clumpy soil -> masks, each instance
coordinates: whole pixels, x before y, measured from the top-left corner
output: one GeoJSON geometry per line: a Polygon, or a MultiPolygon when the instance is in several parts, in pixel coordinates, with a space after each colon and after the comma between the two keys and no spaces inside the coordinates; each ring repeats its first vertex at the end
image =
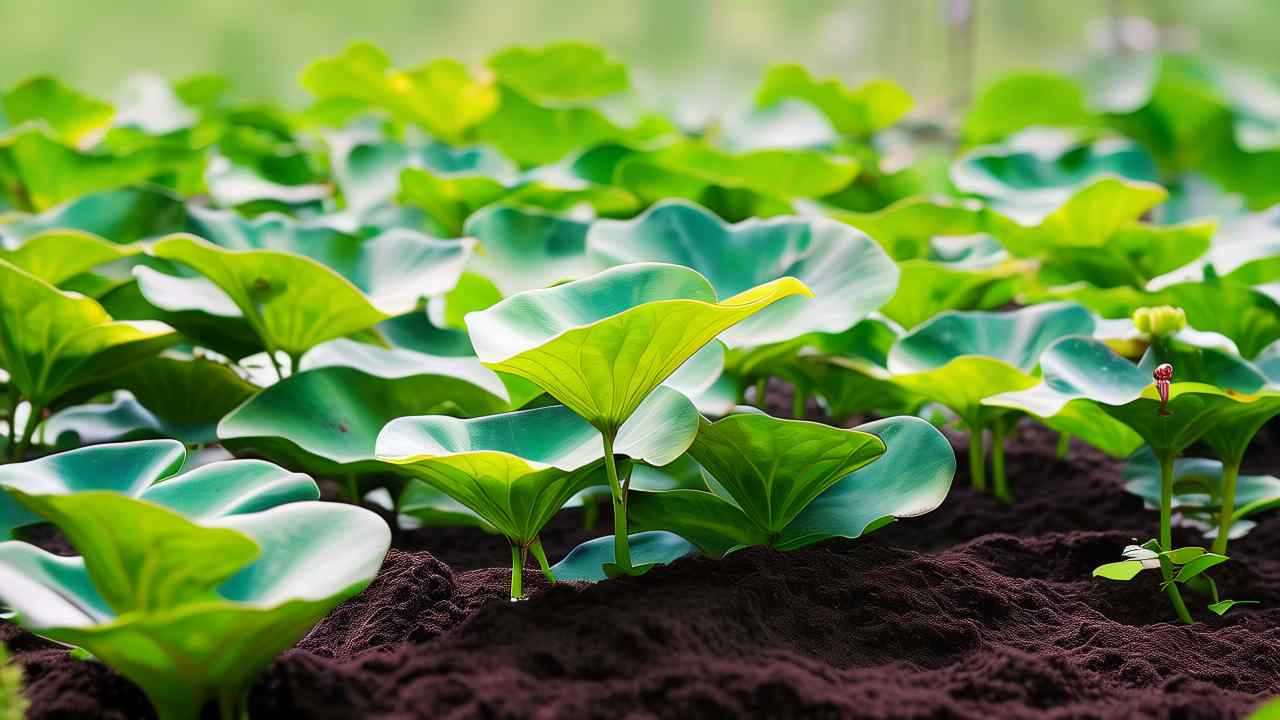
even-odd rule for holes
{"type": "MultiPolygon", "coordinates": [[[[1067,461],[1054,458],[1052,433],[1025,424],[1010,444],[1008,463],[1018,500],[1009,508],[967,488],[964,436],[951,436],[962,461],[951,495],[940,510],[898,523],[860,541],[835,541],[788,554],[753,548],[719,561],[687,558],[638,578],[548,587],[536,572],[525,573],[533,598],[515,605],[505,600],[510,570],[494,567],[510,556],[504,544],[472,530],[418,530],[399,534],[381,573],[368,591],[338,609],[267,671],[250,695],[251,716],[259,718],[979,718],[1237,718],[1280,688],[1280,513],[1264,518],[1253,534],[1232,544],[1233,561],[1216,574],[1226,596],[1262,601],[1217,619],[1192,598],[1199,624],[1178,626],[1152,572],[1128,584],[1091,579],[1091,568],[1116,559],[1124,544],[1153,536],[1157,517],[1120,488],[1120,466],[1076,442],[1067,461]]],[[[146,703],[137,690],[96,663],[72,660],[66,651],[2,623],[0,633],[26,668],[33,718],[146,718],[146,703]]],[[[573,510],[561,514],[543,538],[554,559],[590,535],[573,510]]],[[[1276,458],[1275,448],[1260,447],[1256,458],[1276,458]]],[[[611,527],[606,507],[595,532],[611,527]]]]}

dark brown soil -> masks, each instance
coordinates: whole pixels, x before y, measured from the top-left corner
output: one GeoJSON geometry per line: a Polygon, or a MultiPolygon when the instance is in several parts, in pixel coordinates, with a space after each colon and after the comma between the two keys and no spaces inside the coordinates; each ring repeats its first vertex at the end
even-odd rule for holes
{"type": "MultiPolygon", "coordinates": [[[[423,530],[400,534],[379,578],[366,593],[341,607],[270,668],[250,696],[253,718],[1039,718],[1236,718],[1280,689],[1280,516],[1264,517],[1255,532],[1233,545],[1233,560],[1217,576],[1228,596],[1262,601],[1217,619],[1193,599],[1200,624],[1177,626],[1153,575],[1125,584],[1090,579],[1092,567],[1116,559],[1123,544],[1153,535],[1156,517],[1119,487],[1119,465],[1077,444],[1068,462],[1053,458],[1053,435],[1027,425],[1011,445],[1008,463],[1019,501],[1010,509],[968,489],[963,463],[950,499],[933,514],[895,524],[862,541],[832,542],[788,555],[754,548],[718,561],[687,559],[639,578],[549,587],[534,572],[526,575],[533,599],[515,605],[506,600],[509,569],[488,569],[508,557],[504,543],[476,532],[423,530]]],[[[146,717],[145,702],[136,690],[95,663],[75,662],[61,649],[1,623],[0,634],[27,668],[33,719],[146,717]]],[[[578,512],[565,512],[543,539],[554,559],[588,536],[578,512]]],[[[1267,446],[1251,462],[1274,462],[1275,449],[1267,446]]],[[[954,436],[958,452],[965,452],[965,438],[954,436]]],[[[610,527],[606,511],[596,532],[610,527]]]]}

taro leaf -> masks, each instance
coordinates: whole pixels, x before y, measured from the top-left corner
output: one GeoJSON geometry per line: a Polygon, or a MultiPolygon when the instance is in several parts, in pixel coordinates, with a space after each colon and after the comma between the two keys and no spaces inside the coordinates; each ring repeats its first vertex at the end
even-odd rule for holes
{"type": "Polygon", "coordinates": [[[718,302],[711,282],[690,268],[658,263],[638,263],[607,270],[589,277],[547,289],[529,291],[508,298],[490,308],[467,316],[467,325],[479,359],[494,370],[513,374],[534,382],[604,432],[615,432],[648,394],[703,347],[727,329],[786,296],[811,294],[801,281],[786,276],[718,302]]]}
{"type": "Polygon", "coordinates": [[[1244,215],[1227,219],[1215,237],[1212,245],[1204,255],[1173,266],[1170,271],[1150,283],[1148,289],[1157,290],[1179,282],[1198,282],[1209,274],[1234,282],[1247,285],[1260,285],[1280,280],[1280,207],[1259,213],[1244,215]]]}
{"type": "Polygon", "coordinates": [[[1035,71],[1006,74],[982,90],[964,118],[962,133],[966,144],[975,145],[996,142],[1025,129],[1038,126],[1049,127],[1086,128],[1098,125],[1100,118],[1086,107],[1083,90],[1076,81],[1056,73],[1035,71]]]}
{"type": "Polygon", "coordinates": [[[1094,317],[1082,307],[1065,304],[1047,304],[1008,312],[949,312],[938,316],[898,340],[889,353],[886,363],[894,382],[915,394],[941,403],[959,414],[972,429],[984,426],[982,400],[999,393],[1028,388],[1036,384],[1031,374],[1039,362],[1041,353],[1056,340],[1071,335],[1090,335],[1094,328],[1094,317]]]}
{"type": "MultiPolygon", "coordinates": [[[[615,557],[614,537],[610,535],[587,541],[573,548],[568,555],[552,567],[553,574],[559,581],[600,582],[607,579],[604,569],[605,564],[612,563],[615,557]]],[[[661,531],[635,533],[628,536],[632,560],[637,566],[664,565],[696,552],[696,547],[679,536],[672,533],[661,531]]]]}
{"type": "MultiPolygon", "coordinates": [[[[1205,458],[1180,458],[1174,461],[1174,485],[1173,506],[1193,526],[1203,528],[1205,537],[1216,537],[1218,527],[1215,519],[1221,510],[1223,464],[1219,461],[1205,458]]],[[[1253,528],[1254,522],[1243,519],[1257,512],[1280,506],[1280,479],[1269,475],[1240,475],[1237,480],[1235,502],[1231,511],[1235,517],[1230,530],[1231,539],[1244,536],[1253,528]]],[[[1153,453],[1148,449],[1139,452],[1129,459],[1124,468],[1125,490],[1142,498],[1150,507],[1158,507],[1161,493],[1159,468],[1153,453]]]]}
{"type": "Polygon", "coordinates": [[[1193,261],[1209,249],[1216,226],[1214,222],[1192,222],[1173,226],[1155,226],[1135,224],[1120,229],[1108,236],[1096,236],[1101,242],[1091,245],[1047,246],[1044,253],[1045,261],[1040,273],[1041,281],[1050,285],[1065,285],[1075,282],[1087,282],[1096,287],[1113,287],[1125,285],[1142,288],[1151,280],[1193,261]]]}
{"type": "MultiPolygon", "coordinates": [[[[311,478],[259,460],[234,460],[214,463],[177,475],[187,458],[183,445],[173,440],[148,440],[81,448],[25,462],[0,467],[0,487],[17,490],[30,495],[46,496],[96,492],[109,492],[142,499],[166,507],[194,520],[204,521],[236,514],[256,512],[287,503],[319,499],[319,489],[311,478]]],[[[5,495],[0,496],[0,535],[8,539],[13,529],[40,522],[40,517],[5,495]]]]}
{"type": "Polygon", "coordinates": [[[303,71],[302,86],[321,100],[336,99],[354,100],[388,112],[398,119],[419,124],[441,139],[450,142],[459,142],[463,135],[493,113],[498,106],[499,96],[492,80],[473,75],[464,65],[456,61],[441,59],[415,69],[404,71],[394,69],[385,52],[368,43],[354,43],[338,56],[317,61],[303,71]]]}
{"type": "Polygon", "coordinates": [[[117,154],[106,152],[84,153],[63,145],[38,130],[30,130],[0,139],[0,177],[4,177],[6,164],[14,175],[0,187],[18,193],[12,198],[19,209],[41,212],[82,196],[137,184],[167,173],[198,166],[203,160],[203,152],[177,146],[155,145],[117,154]]]}
{"type": "MultiPolygon", "coordinates": [[[[599,462],[605,457],[601,433],[567,407],[558,405],[467,420],[436,416],[402,418],[389,422],[377,438],[377,458],[396,465],[404,472],[425,481],[468,507],[516,544],[528,547],[542,528],[569,499],[589,485],[600,483],[599,462]]],[[[672,462],[688,448],[697,432],[698,416],[691,403],[679,393],[666,388],[655,390],[620,430],[613,452],[660,466],[672,462]]]]}
{"type": "Polygon", "coordinates": [[[823,196],[844,189],[858,174],[859,166],[854,159],[831,153],[800,149],[769,149],[733,154],[697,141],[685,141],[646,153],[637,154],[621,162],[615,172],[615,181],[651,204],[672,196],[696,201],[706,199],[710,189],[744,190],[778,200],[823,196]]]}
{"type": "Polygon", "coordinates": [[[806,69],[797,65],[778,65],[770,68],[756,96],[756,105],[763,107],[773,105],[783,100],[794,99],[809,102],[823,112],[841,134],[857,138],[862,138],[885,129],[896,123],[912,109],[913,101],[909,94],[900,86],[888,80],[874,80],[854,89],[848,88],[837,79],[819,80],[810,75],[806,69]]]}
{"type": "MultiPolygon", "coordinates": [[[[986,198],[993,208],[1012,217],[1024,225],[1037,224],[1087,186],[1108,178],[1117,183],[1142,187],[1156,181],[1156,171],[1151,159],[1136,145],[1128,141],[1108,139],[1092,143],[1079,143],[1070,135],[1029,131],[1011,139],[1007,144],[977,148],[958,159],[952,169],[952,180],[959,190],[986,198]]],[[[1084,216],[1087,224],[1076,233],[1091,232],[1100,221],[1116,213],[1112,211],[1095,220],[1084,216]]],[[[1129,222],[1141,214],[1127,211],[1129,222]]],[[[1114,191],[1098,197],[1116,198],[1114,191]]],[[[1162,197],[1150,203],[1156,205],[1162,197]]]]}
{"type": "Polygon", "coordinates": [[[26,80],[4,95],[0,102],[4,115],[13,126],[32,121],[43,122],[70,146],[84,147],[92,143],[94,137],[107,129],[111,124],[114,112],[111,105],[67,87],[51,76],[38,76],[26,80]]]}
{"type": "Polygon", "coordinates": [[[162,718],[196,717],[206,701],[217,699],[230,707],[274,656],[292,645],[335,606],[364,589],[375,575],[390,544],[390,532],[379,516],[359,508],[327,503],[297,503],[264,512],[222,519],[207,527],[194,526],[154,505],[106,494],[87,509],[112,510],[90,520],[76,518],[82,530],[100,525],[106,546],[94,545],[86,558],[58,558],[21,542],[0,544],[0,599],[17,611],[19,623],[36,633],[81,647],[142,687],[162,718]],[[96,585],[106,554],[139,562],[112,568],[124,587],[151,576],[162,580],[150,594],[169,591],[169,601],[192,595],[201,584],[206,591],[202,600],[116,616],[107,606],[113,588],[96,585]],[[244,568],[231,567],[232,557],[209,551],[209,539],[219,539],[224,546],[250,549],[244,568]],[[149,523],[141,533],[142,519],[159,518],[168,533],[149,523]],[[218,587],[209,586],[218,574],[231,576],[218,587]],[[171,576],[160,573],[165,558],[174,572],[171,576]]]}
{"type": "Polygon", "coordinates": [[[831,537],[857,538],[897,519],[925,514],[937,508],[947,496],[955,473],[956,463],[954,451],[945,437],[927,421],[913,417],[894,417],[857,426],[856,430],[878,436],[886,448],[884,455],[865,467],[843,478],[810,503],[783,531],[774,546],[783,550],[797,549],[831,537]]]}
{"type": "MultiPolygon", "coordinates": [[[[985,405],[1021,410],[1037,417],[1050,426],[1077,436],[1118,457],[1131,453],[1139,444],[1131,435],[1135,433],[1158,453],[1178,453],[1211,431],[1221,441],[1224,452],[1241,453],[1263,419],[1280,411],[1280,395],[1269,390],[1255,394],[1203,382],[1176,382],[1171,386],[1167,415],[1160,415],[1160,402],[1150,374],[1154,361],[1149,355],[1140,367],[1112,352],[1103,341],[1075,336],[1057,342],[1042,355],[1043,383],[1020,392],[1011,392],[986,400],[985,405]],[[1131,432],[1127,442],[1117,426],[1122,424],[1131,432]],[[1105,422],[1098,410],[1117,422],[1105,422]]],[[[1203,364],[1193,373],[1186,363],[1175,360],[1175,373],[1182,364],[1181,378],[1221,382],[1210,374],[1213,364],[1203,364]]]]}
{"type": "Polygon", "coordinates": [[[102,382],[178,341],[178,336],[165,324],[153,322],[115,322],[94,300],[63,292],[0,259],[0,363],[8,373],[12,384],[21,396],[38,408],[46,409],[71,390],[102,382]]]}
{"type": "Polygon", "coordinates": [[[832,211],[833,217],[865,232],[878,242],[895,260],[934,259],[934,238],[968,236],[991,231],[996,221],[993,213],[975,202],[940,198],[907,198],[876,212],[832,211]]]}
{"type": "Polygon", "coordinates": [[[165,422],[143,406],[128,391],[119,391],[109,401],[70,406],[53,414],[41,424],[35,442],[61,450],[118,441],[160,438],[173,438],[185,443],[198,444],[216,441],[216,434],[214,425],[195,427],[177,427],[165,422]]]}
{"type": "Polygon", "coordinates": [[[405,351],[383,350],[346,341],[335,341],[338,345],[320,346],[309,356],[303,371],[260,392],[221,420],[217,433],[224,446],[235,453],[257,453],[287,465],[319,474],[383,473],[388,467],[374,459],[375,441],[381,428],[394,418],[417,414],[444,413],[483,415],[508,409],[508,394],[500,379],[473,359],[436,357],[405,351]]]}
{"type": "Polygon", "coordinates": [[[723,136],[720,141],[728,149],[735,152],[768,149],[816,149],[831,148],[839,143],[840,137],[825,114],[809,103],[801,100],[784,99],[765,107],[755,107],[745,114],[731,116],[724,121],[723,136]]]}
{"type": "Polygon", "coordinates": [[[191,235],[174,235],[156,242],[150,251],[157,257],[183,263],[198,271],[225,294],[221,297],[207,293],[203,301],[191,302],[197,298],[163,297],[149,293],[147,284],[141,285],[149,303],[168,311],[200,309],[211,315],[225,317],[229,315],[228,300],[238,309],[268,351],[278,350],[296,356],[325,341],[346,336],[373,326],[392,315],[378,308],[350,281],[316,261],[292,253],[267,250],[227,250],[191,235]]]}
{"type": "Polygon", "coordinates": [[[404,229],[390,229],[368,240],[345,234],[324,225],[308,225],[279,214],[269,214],[250,220],[230,211],[209,210],[192,207],[189,211],[198,235],[227,250],[266,250],[292,253],[310,258],[337,272],[361,290],[383,312],[395,315],[413,310],[421,299],[445,292],[453,288],[470,255],[474,243],[470,240],[442,240],[404,229]]]}
{"type": "Polygon", "coordinates": [[[262,352],[264,346],[232,300],[215,285],[204,277],[178,277],[141,265],[133,267],[134,282],[127,282],[106,292],[101,298],[102,305],[114,318],[161,321],[177,329],[193,343],[237,360],[262,352]]]}
{"type": "Polygon", "coordinates": [[[512,87],[526,97],[539,102],[571,102],[592,100],[628,90],[630,85],[626,68],[623,64],[610,60],[603,50],[595,46],[579,43],[565,42],[536,49],[514,47],[503,50],[489,59],[488,64],[502,84],[512,87]]]}
{"type": "Polygon", "coordinates": [[[90,194],[37,215],[8,218],[0,226],[0,244],[14,248],[22,240],[50,230],[75,230],[99,236],[119,244],[125,244],[159,235],[181,230],[185,219],[185,210],[180,200],[156,189],[131,188],[90,194]]]}
{"type": "MultiPolygon", "coordinates": [[[[709,554],[718,556],[749,545],[767,544],[782,550],[798,549],[832,537],[855,538],[899,518],[923,514],[937,507],[948,493],[955,469],[955,455],[946,439],[928,423],[917,418],[897,418],[871,423],[850,431],[799,421],[776,420],[762,414],[733,415],[712,425],[705,422],[691,453],[703,463],[712,492],[685,490],[658,492],[633,492],[629,500],[630,517],[637,528],[664,529],[678,533],[709,554]],[[783,462],[782,449],[769,447],[781,425],[793,434],[812,435],[805,442],[782,442],[799,451],[808,450],[810,456],[852,450],[848,443],[857,443],[865,457],[856,460],[856,450],[833,464],[812,466],[801,460],[794,471],[770,473],[765,483],[778,491],[777,483],[799,476],[822,481],[809,488],[819,492],[784,495],[791,511],[770,511],[733,477],[765,472],[769,463],[783,462]],[[727,462],[728,456],[720,452],[724,431],[735,427],[752,433],[751,448],[738,448],[737,459],[748,458],[746,466],[727,462]],[[844,433],[846,442],[832,442],[831,433],[844,433]],[[773,523],[778,529],[770,531],[761,522],[773,523]],[[758,432],[772,426],[775,434],[758,432]]],[[[765,491],[766,505],[775,505],[771,492],[765,491]]]]}
{"type": "Polygon", "coordinates": [[[1129,181],[1113,177],[1101,177],[1080,188],[1060,205],[1046,209],[1043,215],[1037,208],[1033,220],[1021,224],[1009,223],[999,226],[995,232],[1012,254],[1022,257],[1051,257],[1056,252],[1067,252],[1084,248],[1093,249],[1106,246],[1114,235],[1133,226],[1141,216],[1167,198],[1167,191],[1153,183],[1129,181]]]}
{"type": "Polygon", "coordinates": [[[475,527],[489,533],[499,533],[495,528],[474,511],[435,487],[422,482],[411,482],[406,484],[400,495],[395,509],[399,514],[410,517],[427,527],[475,527]]]}
{"type": "Polygon", "coordinates": [[[779,218],[728,224],[700,206],[668,200],[631,221],[599,221],[592,225],[586,241],[592,255],[611,265],[648,261],[678,264],[695,269],[710,281],[718,296],[735,295],[777,278],[795,277],[815,294],[812,300],[800,297],[783,300],[730,328],[720,338],[731,347],[750,347],[790,340],[811,332],[836,333],[846,331],[890,298],[897,280],[897,269],[877,244],[862,234],[839,223],[821,218],[779,218]]]}
{"type": "Polygon", "coordinates": [[[639,206],[639,201],[628,191],[620,188],[588,183],[577,179],[560,177],[547,173],[546,177],[530,176],[514,180],[504,180],[473,173],[445,174],[418,168],[407,168],[400,175],[401,189],[398,198],[400,202],[424,211],[440,231],[450,235],[460,234],[469,218],[480,209],[500,201],[509,205],[546,209],[555,212],[567,212],[584,205],[591,207],[597,214],[609,216],[631,213],[639,206]]]}
{"type": "Polygon", "coordinates": [[[1021,269],[1016,263],[1005,263],[990,269],[973,271],[951,268],[943,264],[927,260],[908,260],[899,263],[900,276],[895,294],[881,309],[882,315],[910,330],[942,312],[953,310],[992,310],[1003,306],[1013,300],[1019,284],[1021,269]]]}
{"type": "Polygon", "coordinates": [[[617,125],[601,112],[591,107],[551,107],[539,105],[510,87],[501,87],[499,108],[475,129],[476,138],[497,148],[505,156],[526,167],[554,163],[579,150],[609,142],[646,143],[672,134],[675,130],[665,118],[645,117],[635,127],[628,128],[617,125]]]}
{"type": "Polygon", "coordinates": [[[501,206],[494,206],[472,215],[466,222],[464,234],[478,240],[478,249],[469,262],[469,268],[492,281],[503,296],[553,285],[559,282],[588,275],[602,268],[587,256],[587,240],[590,223],[535,210],[501,206]]]}
{"type": "Polygon", "coordinates": [[[53,230],[39,233],[28,238],[14,249],[0,248],[0,259],[5,260],[51,285],[60,285],[71,278],[101,265],[134,255],[142,249],[136,246],[116,244],[95,235],[73,230],[53,230]]]}

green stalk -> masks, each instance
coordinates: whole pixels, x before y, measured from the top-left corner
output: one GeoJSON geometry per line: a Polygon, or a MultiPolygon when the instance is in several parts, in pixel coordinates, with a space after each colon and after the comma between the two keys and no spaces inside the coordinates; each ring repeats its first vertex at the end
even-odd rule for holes
{"type": "Polygon", "coordinates": [[[760,377],[755,384],[755,403],[758,408],[765,409],[765,398],[767,390],[767,377],[760,377]]]}
{"type": "Polygon", "coordinates": [[[1005,467],[1005,441],[1007,430],[1005,418],[1001,417],[993,421],[992,428],[992,438],[993,442],[991,453],[992,473],[994,493],[997,499],[1007,504],[1012,503],[1012,496],[1009,487],[1005,467]]]}
{"type": "Polygon", "coordinates": [[[8,432],[7,451],[11,460],[15,459],[17,442],[16,415],[20,400],[16,387],[10,383],[9,390],[9,400],[7,420],[8,424],[8,432]]]}
{"type": "Polygon", "coordinates": [[[1069,454],[1071,436],[1069,433],[1061,432],[1058,437],[1056,450],[1056,454],[1059,459],[1066,459],[1069,454]]]}
{"type": "Polygon", "coordinates": [[[220,720],[248,720],[249,717],[245,693],[236,691],[230,691],[221,694],[218,702],[220,720]]]}
{"type": "Polygon", "coordinates": [[[290,352],[288,355],[290,362],[290,376],[298,374],[301,357],[301,353],[295,354],[290,352]]]}
{"type": "MultiPolygon", "coordinates": [[[[1174,460],[1173,453],[1166,452],[1159,455],[1161,474],[1160,539],[1161,551],[1173,550],[1172,531],[1172,501],[1174,477],[1174,460]]],[[[1166,559],[1161,557],[1161,573],[1172,605],[1179,620],[1186,625],[1193,623],[1176,583],[1173,580],[1172,564],[1166,559]]]]}
{"type": "Polygon", "coordinates": [[[1225,556],[1228,545],[1230,529],[1234,523],[1234,517],[1237,483],[1240,467],[1239,462],[1229,464],[1224,462],[1223,467],[1221,501],[1219,516],[1218,532],[1212,547],[1213,552],[1225,556]]]}
{"type": "Polygon", "coordinates": [[[620,571],[629,572],[632,568],[627,527],[626,494],[620,483],[613,449],[614,431],[602,433],[604,448],[604,456],[606,471],[611,492],[614,518],[615,550],[615,563],[620,571]]]}
{"type": "Polygon", "coordinates": [[[980,491],[985,491],[987,487],[985,476],[984,445],[984,429],[982,425],[977,423],[972,423],[968,425],[970,433],[969,460],[971,480],[971,484],[974,489],[980,491]]]}
{"type": "Polygon", "coordinates": [[[353,503],[358,505],[362,502],[362,498],[357,477],[353,474],[348,474],[344,476],[344,488],[349,500],[353,503]]]}
{"type": "Polygon", "coordinates": [[[43,414],[44,408],[31,404],[31,412],[21,438],[14,454],[14,461],[20,461],[25,458],[30,448],[35,429],[43,414]]]}
{"type": "Polygon", "coordinates": [[[511,543],[512,569],[510,595],[512,601],[520,600],[524,598],[522,582],[524,550],[515,543],[511,543]]]}
{"type": "Polygon", "coordinates": [[[545,578],[553,585],[556,581],[554,575],[550,567],[543,547],[539,537],[534,540],[529,549],[537,561],[545,578]]]}
{"type": "Polygon", "coordinates": [[[792,418],[803,420],[806,415],[808,394],[801,386],[797,385],[794,388],[792,408],[792,418]]]}
{"type": "Polygon", "coordinates": [[[286,376],[276,356],[276,353],[274,349],[268,347],[267,352],[268,358],[276,374],[278,380],[283,380],[286,376]]]}

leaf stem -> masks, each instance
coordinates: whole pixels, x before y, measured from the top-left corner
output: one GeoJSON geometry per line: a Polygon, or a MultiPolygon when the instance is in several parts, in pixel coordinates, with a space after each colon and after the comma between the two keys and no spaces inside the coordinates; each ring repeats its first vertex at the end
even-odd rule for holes
{"type": "Polygon", "coordinates": [[[1061,432],[1058,437],[1056,449],[1056,454],[1059,459],[1065,459],[1069,456],[1070,448],[1071,435],[1065,432],[1061,432]]]}
{"type": "Polygon", "coordinates": [[[276,356],[276,352],[273,348],[268,348],[267,355],[270,362],[277,375],[277,380],[283,380],[286,376],[278,359],[276,356]]]}
{"type": "Polygon", "coordinates": [[[343,476],[344,482],[344,489],[351,503],[358,505],[362,502],[359,483],[355,474],[347,474],[343,476]]]}
{"type": "Polygon", "coordinates": [[[767,376],[758,378],[755,384],[755,403],[758,408],[765,409],[765,398],[767,390],[767,376]]]}
{"type": "Polygon", "coordinates": [[[985,492],[987,485],[985,475],[984,444],[984,427],[978,423],[969,423],[970,432],[969,459],[971,482],[972,487],[976,490],[985,492]]]}
{"type": "Polygon", "coordinates": [[[620,570],[628,571],[632,568],[627,527],[626,506],[626,495],[620,483],[613,450],[614,431],[602,433],[606,471],[611,492],[614,517],[615,549],[615,563],[620,570]]]}
{"type": "Polygon", "coordinates": [[[993,486],[995,497],[1006,504],[1013,503],[1005,469],[1005,440],[1007,432],[1006,419],[1001,417],[994,420],[992,424],[992,441],[991,458],[993,486]]]}
{"type": "MultiPolygon", "coordinates": [[[[1161,473],[1160,537],[1161,550],[1168,551],[1173,549],[1172,532],[1172,502],[1174,475],[1173,471],[1174,461],[1174,453],[1166,451],[1158,454],[1161,473]]],[[[1172,605],[1179,620],[1185,624],[1192,624],[1192,620],[1182,598],[1176,582],[1173,581],[1173,573],[1171,564],[1167,558],[1161,557],[1161,570],[1164,583],[1172,605]]]]}
{"type": "Polygon", "coordinates": [[[794,388],[792,408],[792,418],[802,420],[806,417],[808,394],[806,390],[800,385],[796,384],[794,388]]]}
{"type": "Polygon", "coordinates": [[[1213,544],[1213,552],[1225,556],[1229,540],[1230,530],[1234,523],[1235,505],[1238,478],[1240,466],[1239,462],[1223,463],[1222,486],[1220,497],[1220,503],[1218,531],[1213,544]]]}
{"type": "Polygon", "coordinates": [[[545,578],[550,583],[554,584],[556,580],[548,562],[545,552],[539,537],[536,537],[529,548],[537,561],[545,578]]]}
{"type": "Polygon", "coordinates": [[[522,583],[523,563],[524,550],[514,543],[511,543],[512,569],[510,592],[510,597],[513,602],[524,598],[522,583]]]}
{"type": "Polygon", "coordinates": [[[14,456],[14,461],[20,461],[24,459],[29,451],[34,432],[38,423],[43,414],[44,408],[33,403],[30,406],[30,413],[20,441],[17,446],[14,456]]]}
{"type": "Polygon", "coordinates": [[[9,397],[8,412],[6,419],[8,424],[8,437],[6,450],[11,460],[16,460],[16,446],[17,440],[16,415],[20,400],[16,387],[12,383],[11,379],[8,393],[9,397]]]}

